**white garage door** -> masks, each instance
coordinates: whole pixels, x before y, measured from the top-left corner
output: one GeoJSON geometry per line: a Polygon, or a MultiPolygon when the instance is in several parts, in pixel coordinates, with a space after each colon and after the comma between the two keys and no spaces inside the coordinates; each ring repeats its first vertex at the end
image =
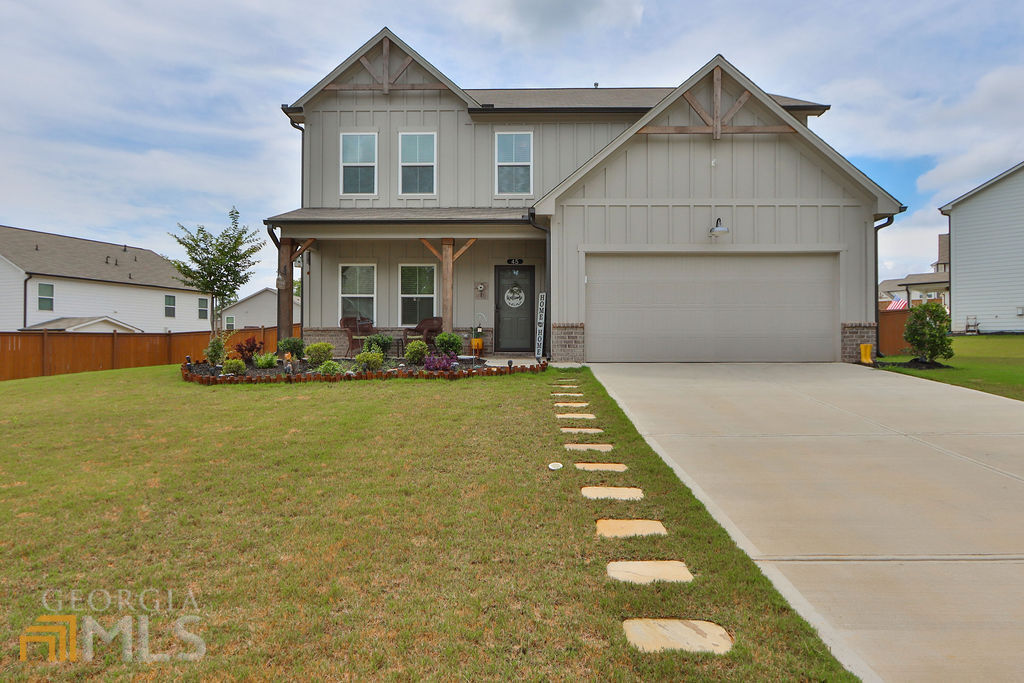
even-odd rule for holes
{"type": "Polygon", "coordinates": [[[839,336],[837,258],[835,254],[711,255],[587,255],[585,354],[588,361],[647,362],[744,362],[837,361],[839,336]]]}

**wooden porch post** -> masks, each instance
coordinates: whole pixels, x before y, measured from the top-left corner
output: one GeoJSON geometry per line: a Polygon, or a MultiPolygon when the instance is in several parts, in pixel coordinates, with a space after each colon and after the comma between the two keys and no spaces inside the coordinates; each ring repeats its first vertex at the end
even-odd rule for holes
{"type": "Polygon", "coordinates": [[[441,281],[442,297],[442,315],[443,323],[442,328],[444,332],[453,332],[453,252],[454,238],[443,238],[441,251],[442,273],[441,281]]]}
{"type": "Polygon", "coordinates": [[[281,237],[279,248],[277,287],[278,304],[277,321],[278,347],[281,340],[292,336],[293,326],[293,273],[292,260],[294,251],[292,238],[281,237]]]}

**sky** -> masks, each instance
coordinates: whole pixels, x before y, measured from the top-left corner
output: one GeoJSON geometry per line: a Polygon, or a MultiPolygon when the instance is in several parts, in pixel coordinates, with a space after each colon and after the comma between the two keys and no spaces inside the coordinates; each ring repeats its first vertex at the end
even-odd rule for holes
{"type": "MultiPolygon", "coordinates": [[[[676,86],[719,52],[766,91],[829,104],[833,107],[810,127],[909,208],[880,234],[880,279],[928,271],[936,255],[936,235],[948,227],[936,208],[1024,159],[1024,3],[1012,1],[947,2],[943,0],[692,3],[646,0],[461,0],[372,3],[233,0],[117,1],[0,0],[0,203],[0,224],[148,247],[174,258],[183,254],[168,234],[179,224],[221,229],[232,205],[241,212],[241,222],[265,235],[262,219],[300,206],[300,139],[279,108],[295,100],[385,25],[462,87],[676,86]]],[[[275,254],[268,243],[252,281],[239,292],[242,296],[274,283],[275,254]]]]}

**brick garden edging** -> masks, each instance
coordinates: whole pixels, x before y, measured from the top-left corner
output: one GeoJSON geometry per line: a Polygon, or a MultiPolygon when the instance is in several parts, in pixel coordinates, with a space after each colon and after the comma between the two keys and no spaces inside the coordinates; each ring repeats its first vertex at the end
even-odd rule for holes
{"type": "Polygon", "coordinates": [[[522,373],[537,373],[545,371],[548,365],[546,361],[539,364],[523,365],[508,367],[490,367],[451,371],[402,370],[390,371],[364,372],[351,374],[321,375],[316,373],[249,376],[203,375],[188,372],[187,364],[181,364],[181,374],[183,380],[204,385],[298,383],[317,382],[335,382],[380,379],[444,379],[453,380],[472,377],[508,375],[522,373]]]}

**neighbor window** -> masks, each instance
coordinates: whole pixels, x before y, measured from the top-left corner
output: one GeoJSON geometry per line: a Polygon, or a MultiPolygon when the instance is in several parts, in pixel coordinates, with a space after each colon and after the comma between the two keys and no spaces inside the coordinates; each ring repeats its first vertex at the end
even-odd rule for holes
{"type": "Polygon", "coordinates": [[[532,162],[532,144],[533,134],[529,132],[518,132],[514,133],[497,133],[495,137],[496,158],[496,194],[532,194],[533,167],[532,162]]]}
{"type": "Polygon", "coordinates": [[[400,133],[400,194],[435,194],[435,172],[436,138],[434,133],[400,133]]]}
{"type": "Polygon", "coordinates": [[[225,316],[225,330],[235,330],[235,316],[225,316]]]}
{"type": "Polygon", "coordinates": [[[165,313],[165,317],[175,317],[175,311],[176,303],[174,295],[165,295],[164,300],[165,313]]]}
{"type": "Polygon", "coordinates": [[[340,265],[340,283],[341,317],[358,317],[373,320],[375,316],[375,266],[371,264],[340,265]]]}
{"type": "Polygon", "coordinates": [[[377,166],[377,133],[367,133],[365,134],[341,134],[341,194],[376,194],[377,166]]]}
{"type": "Polygon", "coordinates": [[[400,265],[400,297],[401,325],[417,325],[423,318],[435,317],[435,265],[400,265]]]}
{"type": "Polygon", "coordinates": [[[54,285],[50,284],[38,283],[38,310],[43,311],[54,311],[54,285]]]}
{"type": "Polygon", "coordinates": [[[198,319],[208,319],[209,310],[208,305],[208,299],[200,297],[198,300],[198,319]]]}

